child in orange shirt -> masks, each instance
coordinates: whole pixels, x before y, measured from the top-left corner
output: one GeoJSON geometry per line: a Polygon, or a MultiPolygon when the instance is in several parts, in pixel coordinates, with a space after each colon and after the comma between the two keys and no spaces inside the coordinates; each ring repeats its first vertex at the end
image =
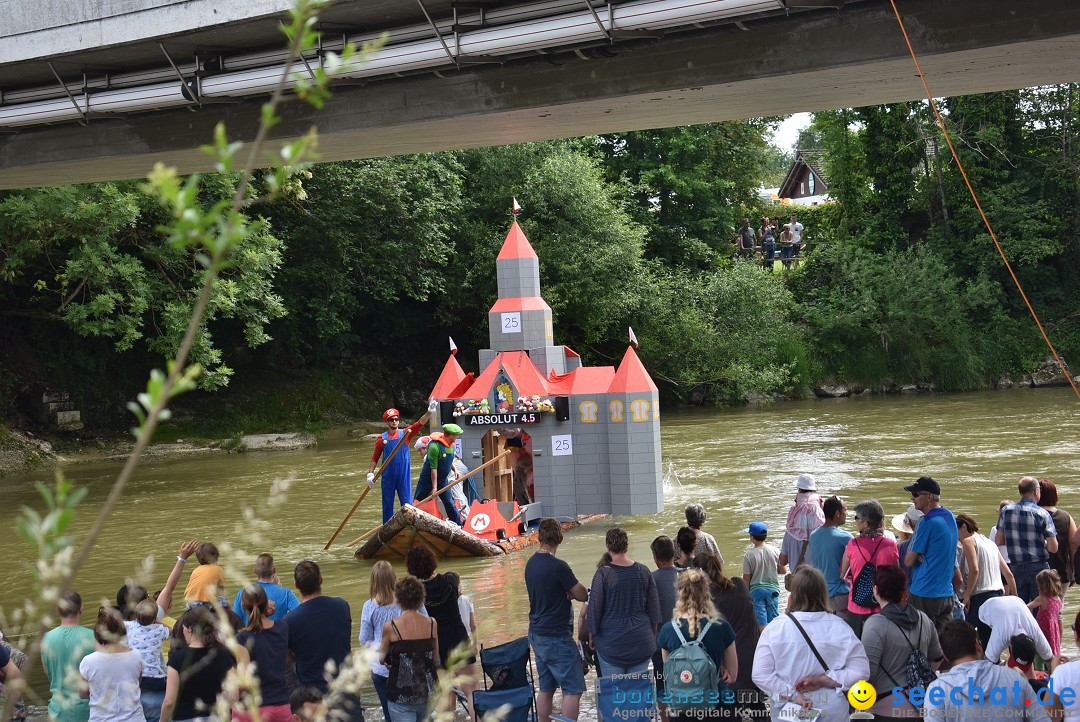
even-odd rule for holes
{"type": "Polygon", "coordinates": [[[218,548],[212,543],[206,542],[199,545],[195,555],[201,565],[192,571],[189,581],[185,589],[184,595],[188,608],[196,603],[202,603],[227,605],[228,601],[225,597],[225,583],[223,570],[217,563],[219,556],[218,548]]]}

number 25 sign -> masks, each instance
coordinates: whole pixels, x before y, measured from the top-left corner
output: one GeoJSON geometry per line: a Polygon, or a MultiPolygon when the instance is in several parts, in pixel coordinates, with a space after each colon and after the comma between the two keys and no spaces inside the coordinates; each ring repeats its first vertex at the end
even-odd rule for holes
{"type": "Polygon", "coordinates": [[[503,333],[521,333],[521,316],[520,312],[501,313],[501,328],[503,333]]]}
{"type": "Polygon", "coordinates": [[[572,440],[571,435],[556,435],[551,437],[552,456],[564,456],[573,454],[572,445],[572,440]]]}

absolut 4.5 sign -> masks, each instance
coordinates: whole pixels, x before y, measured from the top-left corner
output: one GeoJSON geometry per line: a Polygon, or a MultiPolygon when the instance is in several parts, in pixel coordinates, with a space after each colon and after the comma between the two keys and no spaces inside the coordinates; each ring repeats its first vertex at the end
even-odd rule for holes
{"type": "Polygon", "coordinates": [[[523,412],[521,413],[470,414],[457,417],[456,421],[464,420],[466,425],[473,426],[495,425],[502,426],[515,426],[539,423],[543,415],[539,412],[523,412]]]}

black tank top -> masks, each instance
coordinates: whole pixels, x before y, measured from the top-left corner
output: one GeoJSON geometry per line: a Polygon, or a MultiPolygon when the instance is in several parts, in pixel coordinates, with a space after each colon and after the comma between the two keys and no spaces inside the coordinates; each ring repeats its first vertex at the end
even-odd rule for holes
{"type": "Polygon", "coordinates": [[[404,640],[392,619],[391,625],[398,640],[391,641],[386,658],[389,674],[386,693],[388,701],[408,705],[425,704],[434,691],[435,664],[434,659],[434,622],[431,623],[430,638],[404,640]]]}

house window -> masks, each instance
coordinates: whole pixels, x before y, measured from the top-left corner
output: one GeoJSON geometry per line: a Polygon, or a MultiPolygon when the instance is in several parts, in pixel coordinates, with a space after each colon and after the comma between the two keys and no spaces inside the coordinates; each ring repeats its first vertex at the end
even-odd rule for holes
{"type": "Polygon", "coordinates": [[[809,192],[810,196],[815,194],[815,178],[813,173],[811,172],[808,177],[809,192]]]}
{"type": "Polygon", "coordinates": [[[800,196],[804,196],[806,195],[805,182],[800,182],[800,191],[799,189],[800,196]]]}

